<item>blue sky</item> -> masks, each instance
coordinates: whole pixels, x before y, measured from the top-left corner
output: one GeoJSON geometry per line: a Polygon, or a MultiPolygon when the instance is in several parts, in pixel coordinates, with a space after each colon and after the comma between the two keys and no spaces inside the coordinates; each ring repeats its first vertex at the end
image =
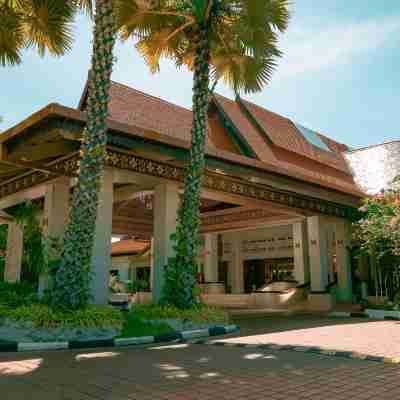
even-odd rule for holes
{"type": "MultiPolygon", "coordinates": [[[[400,0],[327,0],[323,1],[307,0],[293,0],[291,25],[281,40],[281,48],[285,53],[270,83],[261,93],[248,97],[251,101],[288,117],[303,125],[314,129],[350,146],[357,147],[399,138],[400,130],[398,122],[400,77],[400,0]]],[[[32,52],[25,52],[23,66],[0,69],[0,114],[4,120],[0,125],[0,130],[5,130],[52,101],[73,107],[77,105],[87,74],[90,61],[91,45],[91,25],[83,16],[78,18],[75,31],[76,41],[72,52],[60,59],[50,58],[41,59],[32,52]]],[[[183,106],[191,107],[191,74],[184,70],[177,71],[171,63],[165,62],[159,74],[151,75],[131,43],[117,45],[116,62],[113,79],[183,106]]],[[[232,93],[220,83],[216,91],[231,97],[232,93]]]]}

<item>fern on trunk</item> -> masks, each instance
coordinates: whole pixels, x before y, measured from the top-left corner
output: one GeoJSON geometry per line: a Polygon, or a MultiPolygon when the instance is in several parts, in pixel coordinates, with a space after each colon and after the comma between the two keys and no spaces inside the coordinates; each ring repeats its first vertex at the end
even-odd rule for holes
{"type": "Polygon", "coordinates": [[[163,292],[162,302],[173,304],[179,308],[189,308],[197,302],[195,293],[199,239],[201,187],[205,164],[205,156],[204,152],[207,134],[207,114],[209,102],[210,45],[208,37],[208,29],[207,25],[200,26],[194,63],[193,86],[193,118],[191,136],[191,145],[189,163],[187,167],[184,185],[184,192],[181,205],[178,211],[176,234],[171,239],[176,241],[175,247],[176,256],[170,259],[166,269],[166,277],[163,292]]]}
{"type": "Polygon", "coordinates": [[[57,270],[51,291],[53,304],[73,308],[78,308],[87,304],[90,299],[91,261],[97,215],[98,199],[98,194],[103,172],[106,152],[108,107],[110,82],[113,64],[113,52],[116,36],[116,24],[113,9],[112,0],[96,0],[96,6],[93,42],[92,64],[88,82],[87,117],[87,124],[83,134],[77,186],[74,190],[70,214],[70,221],[66,229],[60,266],[57,270]]]}

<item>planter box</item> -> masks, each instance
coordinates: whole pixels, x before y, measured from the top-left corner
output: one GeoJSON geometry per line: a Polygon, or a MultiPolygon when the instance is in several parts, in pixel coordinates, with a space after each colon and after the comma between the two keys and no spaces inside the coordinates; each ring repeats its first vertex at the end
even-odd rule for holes
{"type": "Polygon", "coordinates": [[[383,296],[368,296],[367,298],[368,304],[385,304],[386,300],[387,302],[387,297],[383,296]]]}
{"type": "Polygon", "coordinates": [[[199,285],[200,289],[202,294],[225,294],[225,287],[224,283],[204,283],[199,285]]]}
{"type": "Polygon", "coordinates": [[[370,318],[376,319],[380,319],[382,320],[386,318],[393,319],[399,319],[400,321],[400,311],[390,311],[386,310],[370,309],[366,309],[365,312],[368,316],[370,318]]]}

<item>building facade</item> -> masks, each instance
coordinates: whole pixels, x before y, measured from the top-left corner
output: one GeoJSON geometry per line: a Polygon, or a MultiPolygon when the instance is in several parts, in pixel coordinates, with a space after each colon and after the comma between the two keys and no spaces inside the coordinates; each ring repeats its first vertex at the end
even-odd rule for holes
{"type": "MultiPolygon", "coordinates": [[[[352,220],[356,215],[360,200],[365,194],[358,186],[344,156],[347,146],[242,99],[231,100],[214,94],[210,100],[206,153],[206,173],[203,183],[201,207],[201,234],[203,246],[199,260],[199,279],[205,290],[216,290],[228,302],[236,296],[249,295],[269,281],[290,281],[301,287],[307,287],[307,301],[317,308],[330,308],[335,301],[350,302],[352,298],[350,261],[348,251],[352,220]]],[[[93,297],[98,304],[107,303],[109,269],[123,269],[122,255],[112,257],[112,235],[146,241],[151,248],[149,255],[153,301],[159,299],[162,291],[164,266],[173,252],[169,237],[174,232],[190,143],[191,111],[114,82],[111,87],[110,113],[106,170],[103,177],[92,266],[93,274],[93,297]]],[[[80,138],[85,122],[86,88],[77,110],[52,103],[0,136],[0,209],[5,213],[24,200],[41,201],[43,225],[47,234],[61,237],[68,219],[70,194],[74,186],[79,157],[80,138]]],[[[22,247],[22,233],[14,221],[4,220],[9,226],[6,279],[18,280],[20,275],[22,247]]],[[[128,268],[140,268],[137,257],[128,268]]],[[[41,285],[47,285],[44,276],[41,285]]]]}

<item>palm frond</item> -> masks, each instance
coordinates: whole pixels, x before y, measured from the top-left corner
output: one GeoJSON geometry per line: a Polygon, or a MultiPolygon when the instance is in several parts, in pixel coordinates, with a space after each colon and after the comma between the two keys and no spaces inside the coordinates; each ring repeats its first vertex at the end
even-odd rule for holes
{"type": "Polygon", "coordinates": [[[7,3],[3,3],[0,7],[0,65],[4,66],[11,65],[18,65],[21,61],[21,50],[24,46],[25,41],[24,38],[24,29],[22,23],[22,16],[20,12],[14,8],[10,7],[7,3]]]}
{"type": "Polygon", "coordinates": [[[37,48],[39,54],[43,56],[47,49],[51,54],[59,56],[71,49],[73,40],[71,26],[74,9],[71,3],[61,0],[32,0],[28,2],[30,7],[25,10],[25,15],[23,19],[23,23],[28,46],[32,46],[37,48]]]}
{"type": "Polygon", "coordinates": [[[125,0],[136,7],[125,8],[122,29],[123,39],[133,38],[138,41],[137,48],[153,72],[159,71],[160,58],[174,59],[178,67],[184,65],[192,70],[195,59],[198,33],[204,22],[204,18],[209,17],[208,25],[211,54],[211,79],[222,80],[236,91],[253,92],[261,90],[269,81],[276,66],[276,61],[282,54],[278,47],[278,33],[285,30],[289,21],[288,0],[207,0],[190,1],[186,0],[160,0],[140,5],[133,0],[125,0]]]}

